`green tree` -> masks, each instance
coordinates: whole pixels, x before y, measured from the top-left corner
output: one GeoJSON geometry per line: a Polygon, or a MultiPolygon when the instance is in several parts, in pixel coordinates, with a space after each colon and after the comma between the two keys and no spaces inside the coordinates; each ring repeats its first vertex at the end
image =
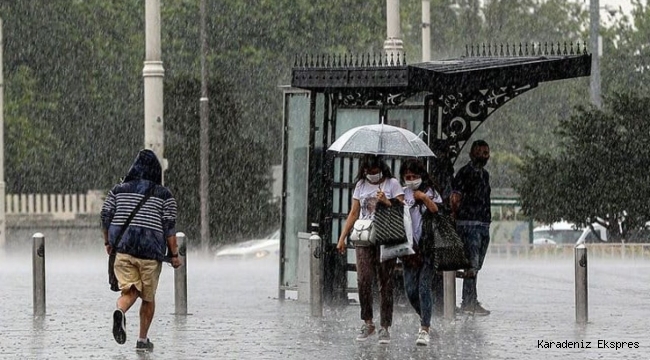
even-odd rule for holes
{"type": "MultiPolygon", "coordinates": [[[[228,92],[232,86],[211,77],[209,91],[217,101],[210,102],[210,213],[211,241],[212,245],[222,242],[266,233],[279,222],[279,209],[276,204],[270,203],[271,195],[271,168],[267,158],[268,150],[263,144],[245,139],[239,132],[241,103],[228,92]]],[[[179,78],[167,83],[165,89],[166,117],[167,127],[165,131],[168,151],[166,152],[170,167],[166,179],[174,191],[179,204],[178,228],[184,230],[190,239],[199,239],[199,144],[200,125],[199,118],[199,104],[195,95],[200,93],[200,80],[195,78],[179,78]]]]}
{"type": "Polygon", "coordinates": [[[562,219],[584,226],[600,219],[605,220],[610,231],[618,232],[618,222],[625,219],[628,229],[640,228],[650,217],[650,208],[647,201],[650,196],[650,176],[648,170],[650,148],[646,145],[650,139],[650,124],[647,120],[650,114],[646,105],[650,99],[632,94],[620,94],[606,99],[603,110],[592,108],[579,108],[570,118],[562,120],[555,132],[561,142],[561,149],[557,155],[541,152],[532,152],[519,168],[521,182],[515,187],[521,196],[524,212],[540,222],[551,223],[562,219]]]}
{"type": "MultiPolygon", "coordinates": [[[[142,56],[140,49],[145,40],[133,43],[129,34],[141,34],[143,27],[135,3],[129,6],[94,0],[85,1],[38,0],[25,2],[2,1],[0,7],[4,22],[5,67],[8,80],[6,85],[8,104],[24,97],[26,88],[12,82],[18,71],[28,71],[33,78],[32,90],[35,94],[29,102],[19,103],[21,113],[32,114],[31,120],[38,119],[43,129],[50,129],[57,142],[52,142],[46,151],[35,151],[29,165],[23,165],[20,158],[7,156],[7,168],[19,169],[19,178],[36,171],[36,177],[24,186],[16,187],[9,181],[7,190],[11,192],[61,192],[84,191],[90,188],[107,188],[119,177],[114,174],[124,171],[120,165],[130,161],[142,140],[142,114],[141,83],[142,56]]],[[[31,134],[25,129],[20,129],[20,134],[31,134]]]]}
{"type": "Polygon", "coordinates": [[[7,89],[6,96],[9,100],[5,106],[5,156],[7,163],[5,176],[6,178],[7,188],[20,192],[24,189],[39,189],[51,187],[55,184],[42,184],[50,175],[57,158],[54,154],[62,147],[62,142],[53,133],[51,125],[41,120],[41,114],[56,110],[55,104],[45,99],[41,99],[43,94],[37,92],[36,79],[33,71],[25,66],[19,66],[7,79],[7,89]],[[45,161],[46,166],[33,166],[36,161],[45,161]]]}
{"type": "Polygon", "coordinates": [[[625,17],[620,21],[616,22],[609,28],[603,29],[603,54],[601,64],[601,73],[603,81],[602,87],[605,94],[623,92],[635,92],[642,94],[650,93],[650,45],[648,41],[650,37],[650,7],[639,0],[633,0],[631,18],[625,17]]]}
{"type": "MultiPolygon", "coordinates": [[[[143,115],[144,5],[140,2],[46,0],[18,1],[0,0],[0,12],[4,21],[5,68],[8,135],[17,140],[7,150],[8,192],[67,192],[110,187],[125,171],[143,142],[143,115]],[[33,156],[25,159],[28,148],[33,156]]],[[[225,0],[208,3],[207,18],[210,75],[217,87],[211,87],[210,103],[233,102],[236,111],[214,112],[212,122],[235,126],[240,134],[223,151],[235,152],[245,145],[254,160],[262,153],[269,163],[280,163],[282,127],[282,96],[277,86],[290,84],[290,71],[296,54],[365,53],[380,52],[385,38],[385,3],[358,0],[319,2],[304,0],[225,0]]],[[[482,2],[471,0],[431,0],[433,59],[463,56],[466,44],[577,41],[586,36],[586,14],[579,4],[560,0],[538,1],[493,0],[482,2]]],[[[560,148],[550,130],[577,105],[587,103],[587,78],[542,85],[500,109],[479,130],[478,136],[486,138],[493,147],[493,179],[498,186],[510,186],[519,176],[512,170],[522,161],[525,147],[555,151],[560,148]]],[[[199,75],[199,6],[197,1],[169,0],[162,3],[162,40],[166,90],[173,94],[173,87],[199,75]]],[[[609,51],[603,61],[603,88],[607,91],[624,88],[635,81],[635,89],[643,89],[641,82],[648,72],[641,73],[647,51],[643,41],[648,38],[646,8],[639,2],[633,25],[605,31],[607,45],[616,43],[621,54],[621,62],[609,51]],[[611,82],[619,70],[625,75],[625,81],[611,82]]],[[[420,60],[421,9],[419,1],[402,1],[402,27],[408,62],[420,60]]],[[[174,100],[165,94],[166,150],[173,170],[178,161],[170,158],[185,150],[176,126],[174,100]]],[[[183,92],[181,98],[193,106],[198,104],[199,93],[183,92]]],[[[182,160],[198,164],[198,154],[184,153],[182,160]]],[[[224,134],[213,133],[213,144],[224,134]]],[[[223,169],[215,174],[218,178],[228,172],[223,169]]],[[[194,183],[187,183],[188,189],[194,189],[194,183]]]]}

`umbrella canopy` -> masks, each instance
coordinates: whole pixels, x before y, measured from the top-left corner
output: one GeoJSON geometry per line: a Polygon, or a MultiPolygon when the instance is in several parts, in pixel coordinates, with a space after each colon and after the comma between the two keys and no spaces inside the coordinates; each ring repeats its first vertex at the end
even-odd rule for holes
{"type": "Polygon", "coordinates": [[[394,156],[417,157],[422,157],[435,156],[424,141],[411,131],[398,127],[387,125],[383,124],[366,125],[354,128],[346,132],[337,139],[327,150],[343,153],[353,153],[394,156]]]}

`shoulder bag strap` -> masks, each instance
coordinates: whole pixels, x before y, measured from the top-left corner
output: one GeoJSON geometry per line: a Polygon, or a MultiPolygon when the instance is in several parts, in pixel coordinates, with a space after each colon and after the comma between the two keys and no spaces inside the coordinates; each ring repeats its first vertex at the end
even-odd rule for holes
{"type": "Polygon", "coordinates": [[[117,249],[118,246],[121,241],[122,237],[124,234],[130,223],[133,219],[137,213],[144,204],[151,196],[156,185],[154,183],[147,191],[144,196],[137,205],[126,220],[121,229],[116,239],[115,245],[114,245],[113,249],[117,249]]]}

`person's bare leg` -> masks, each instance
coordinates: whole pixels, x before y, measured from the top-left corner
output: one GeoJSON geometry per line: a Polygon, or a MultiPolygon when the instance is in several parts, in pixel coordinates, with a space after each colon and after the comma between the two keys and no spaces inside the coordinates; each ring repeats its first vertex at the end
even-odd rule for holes
{"type": "Polygon", "coordinates": [[[140,311],[140,324],[139,339],[147,339],[147,335],[154,316],[155,310],[155,301],[145,301],[143,300],[141,304],[140,311]]]}
{"type": "Polygon", "coordinates": [[[115,339],[118,344],[124,344],[127,339],[125,325],[126,321],[124,315],[130,308],[138,298],[139,294],[135,286],[131,286],[128,290],[123,292],[117,300],[115,305],[118,309],[113,312],[113,327],[112,331],[115,339]]]}
{"type": "Polygon", "coordinates": [[[135,286],[131,286],[131,288],[126,292],[121,294],[121,296],[117,299],[116,306],[125,313],[129,310],[139,297],[139,292],[135,286]]]}

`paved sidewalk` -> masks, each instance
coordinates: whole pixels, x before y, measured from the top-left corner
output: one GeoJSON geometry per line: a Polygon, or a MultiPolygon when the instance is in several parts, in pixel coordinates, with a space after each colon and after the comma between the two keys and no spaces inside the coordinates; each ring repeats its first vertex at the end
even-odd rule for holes
{"type": "Polygon", "coordinates": [[[111,316],[116,297],[106,284],[106,259],[101,253],[79,254],[47,252],[46,268],[47,286],[47,317],[35,320],[32,315],[32,291],[31,258],[28,251],[0,256],[0,359],[368,359],[627,359],[649,358],[650,341],[648,337],[650,262],[618,262],[590,259],[589,278],[589,324],[583,327],[575,324],[573,260],[516,262],[488,258],[480,278],[479,292],[482,303],[493,312],[490,316],[481,318],[460,316],[451,325],[437,320],[433,327],[439,332],[429,348],[415,347],[418,318],[408,307],[396,309],[390,346],[378,345],[375,337],[362,345],[353,341],[360,323],[358,305],[326,310],[323,319],[311,319],[308,305],[289,300],[282,302],[277,300],[277,263],[267,260],[214,262],[197,260],[195,254],[190,254],[188,269],[188,316],[173,316],[173,268],[164,267],[157,299],[157,312],[149,336],[155,344],[155,352],[141,356],[134,349],[138,323],[138,304],[126,314],[128,339],[125,345],[116,345],[111,334],[111,316]],[[539,341],[565,341],[590,342],[591,349],[539,349],[539,341]],[[639,347],[631,349],[598,348],[598,340],[610,342],[637,342],[639,347]]]}

